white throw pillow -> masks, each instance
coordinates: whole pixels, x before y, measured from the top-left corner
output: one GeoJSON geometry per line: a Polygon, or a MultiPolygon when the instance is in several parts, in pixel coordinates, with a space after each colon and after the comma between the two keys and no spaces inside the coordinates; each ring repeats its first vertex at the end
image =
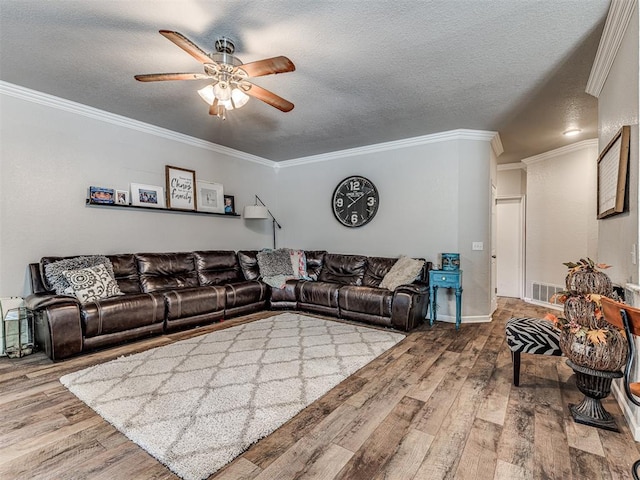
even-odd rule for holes
{"type": "Polygon", "coordinates": [[[391,290],[395,290],[399,285],[410,284],[414,281],[420,272],[424,265],[424,260],[418,260],[405,256],[401,256],[384,277],[379,286],[381,288],[385,288],[391,290]]]}
{"type": "Polygon", "coordinates": [[[117,283],[110,275],[105,265],[101,264],[95,266],[81,269],[64,271],[63,274],[69,283],[71,292],[82,304],[91,301],[102,298],[106,298],[117,295],[122,295],[117,283]]]}

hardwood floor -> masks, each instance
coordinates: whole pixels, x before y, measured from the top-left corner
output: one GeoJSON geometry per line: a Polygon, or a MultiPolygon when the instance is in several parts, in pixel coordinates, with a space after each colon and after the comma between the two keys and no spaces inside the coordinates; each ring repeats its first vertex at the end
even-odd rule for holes
{"type": "MultiPolygon", "coordinates": [[[[631,479],[631,464],[640,457],[640,444],[634,442],[621,411],[612,396],[603,402],[621,430],[619,434],[574,423],[566,406],[581,400],[572,372],[562,358],[524,354],[522,360],[520,387],[513,387],[510,353],[504,338],[504,323],[513,316],[543,316],[546,310],[517,300],[502,298],[492,324],[463,324],[458,332],[451,323],[438,323],[432,328],[424,326],[325,395],[271,435],[263,439],[211,478],[222,480],[346,479],[350,480],[475,479],[631,479]]],[[[192,331],[155,338],[53,364],[41,353],[18,359],[0,358],[0,479],[176,479],[175,475],[103,420],[57,381],[62,375],[98,363],[246,321],[266,317],[279,312],[267,312],[192,331]]]]}

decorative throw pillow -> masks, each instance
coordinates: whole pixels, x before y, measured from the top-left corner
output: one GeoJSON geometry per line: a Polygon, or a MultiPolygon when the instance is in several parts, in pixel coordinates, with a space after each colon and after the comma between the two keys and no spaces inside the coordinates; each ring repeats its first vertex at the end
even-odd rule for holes
{"type": "Polygon", "coordinates": [[[70,289],[82,304],[83,303],[102,298],[106,298],[117,295],[122,295],[117,283],[110,275],[105,265],[101,264],[95,266],[82,269],[65,271],[62,273],[70,285],[70,289]]]}
{"type": "Polygon", "coordinates": [[[293,270],[293,276],[296,278],[301,278],[306,279],[308,278],[306,262],[306,258],[304,250],[293,250],[293,248],[290,252],[291,262],[293,270]]]}
{"type": "Polygon", "coordinates": [[[113,267],[111,261],[105,256],[98,255],[94,256],[80,256],[61,260],[45,265],[45,276],[48,283],[58,296],[67,294],[65,291],[70,285],[63,273],[64,271],[76,270],[103,264],[106,268],[110,276],[114,279],[113,267]]]}
{"type": "Polygon", "coordinates": [[[400,285],[412,283],[417,277],[424,265],[424,261],[410,258],[402,255],[380,282],[380,288],[385,288],[390,290],[394,290],[400,285]]]}
{"type": "Polygon", "coordinates": [[[292,278],[294,274],[290,256],[289,249],[279,249],[277,250],[266,250],[260,251],[257,255],[257,260],[260,271],[260,275],[263,277],[269,277],[279,275],[286,275],[292,278]]]}

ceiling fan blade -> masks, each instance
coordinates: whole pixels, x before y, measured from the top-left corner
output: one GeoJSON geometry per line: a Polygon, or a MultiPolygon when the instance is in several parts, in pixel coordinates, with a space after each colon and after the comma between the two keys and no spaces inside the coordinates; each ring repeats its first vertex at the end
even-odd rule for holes
{"type": "Polygon", "coordinates": [[[247,82],[252,87],[248,90],[242,89],[246,94],[262,101],[284,112],[289,112],[294,108],[294,104],[275,94],[263,88],[249,82],[247,82]]]}
{"type": "Polygon", "coordinates": [[[201,63],[212,63],[211,58],[202,49],[178,32],[166,30],[161,30],[158,32],[188,53],[201,63]]]}
{"type": "Polygon", "coordinates": [[[284,56],[279,56],[277,57],[270,58],[241,65],[239,68],[245,71],[249,77],[257,77],[271,74],[275,74],[295,71],[295,66],[290,59],[284,56]]]}
{"type": "Polygon", "coordinates": [[[134,78],[139,81],[144,82],[164,81],[185,80],[191,80],[212,79],[209,75],[198,73],[159,73],[155,74],[149,74],[135,75],[134,78]]]}

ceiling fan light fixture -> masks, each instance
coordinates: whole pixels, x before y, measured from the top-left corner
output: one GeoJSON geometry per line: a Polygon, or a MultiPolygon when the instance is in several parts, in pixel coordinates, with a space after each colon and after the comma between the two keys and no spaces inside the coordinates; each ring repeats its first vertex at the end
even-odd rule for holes
{"type": "Polygon", "coordinates": [[[210,84],[199,90],[198,89],[198,93],[205,102],[210,105],[213,105],[215,99],[214,88],[213,84],[210,84]]]}

